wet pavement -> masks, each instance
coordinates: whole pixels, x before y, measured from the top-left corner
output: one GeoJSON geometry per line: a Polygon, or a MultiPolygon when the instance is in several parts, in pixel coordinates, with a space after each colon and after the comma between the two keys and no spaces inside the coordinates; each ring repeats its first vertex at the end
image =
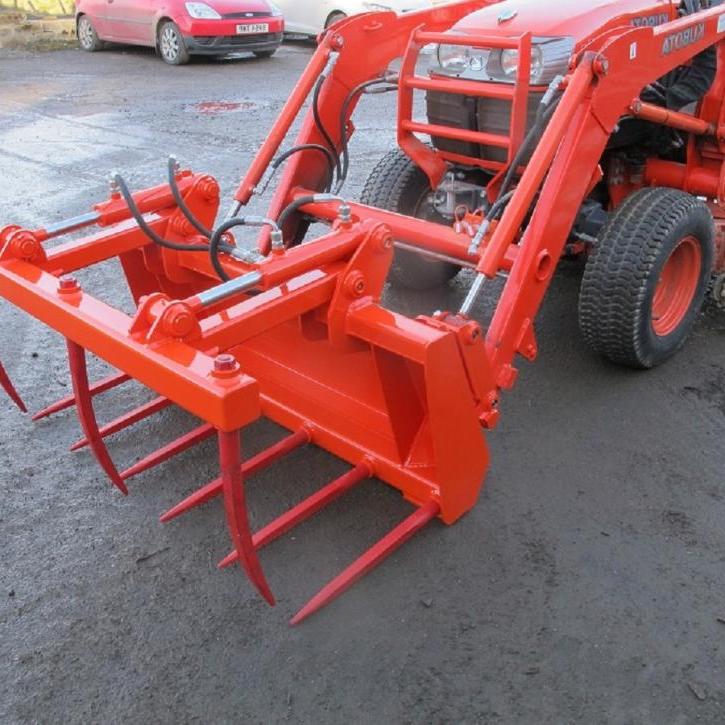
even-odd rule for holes
{"type": "MultiPolygon", "coordinates": [[[[0,642],[0,722],[631,723],[725,722],[725,384],[725,315],[707,312],[681,354],[657,371],[638,373],[617,369],[593,357],[583,346],[576,325],[576,306],[580,269],[565,265],[553,285],[539,321],[540,360],[523,366],[519,385],[503,399],[501,426],[489,439],[493,463],[479,506],[455,526],[432,525],[332,605],[297,629],[286,626],[290,615],[328,580],[411,510],[396,492],[372,480],[263,552],[262,561],[280,603],[272,610],[257,598],[239,571],[215,569],[229,545],[220,507],[215,502],[163,527],[157,515],[215,475],[214,447],[207,443],[132,481],[128,500],[115,493],[87,451],[67,452],[80,431],[72,411],[34,425],[0,398],[0,642]]],[[[36,226],[86,211],[106,195],[108,172],[119,169],[136,188],[162,182],[169,153],[196,169],[215,173],[228,197],[312,52],[306,45],[289,45],[272,60],[200,61],[182,69],[165,66],[150,51],[129,49],[88,56],[76,51],[0,55],[0,222],[36,226]]],[[[63,344],[57,336],[4,303],[0,355],[32,410],[70,392],[63,344]]],[[[325,453],[302,450],[249,482],[253,522],[262,524],[347,468],[325,453]]],[[[348,195],[356,198],[373,164],[395,143],[393,97],[368,98],[357,115],[348,195]]],[[[194,426],[188,415],[171,410],[111,439],[111,455],[123,466],[194,426]]],[[[425,312],[459,305],[469,280],[465,276],[435,294],[389,296],[397,308],[425,312]]],[[[151,397],[131,385],[98,398],[99,416],[105,421],[151,397]]],[[[82,280],[106,299],[129,303],[114,265],[103,265],[82,280]]],[[[246,434],[247,451],[253,453],[280,436],[274,426],[261,424],[246,434]]]]}

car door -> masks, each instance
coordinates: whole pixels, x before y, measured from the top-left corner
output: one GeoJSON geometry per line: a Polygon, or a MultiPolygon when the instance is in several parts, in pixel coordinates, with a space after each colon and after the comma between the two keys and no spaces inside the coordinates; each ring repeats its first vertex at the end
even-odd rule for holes
{"type": "Polygon", "coordinates": [[[78,15],[87,15],[90,19],[92,24],[99,36],[104,39],[108,37],[106,25],[107,5],[107,0],[82,0],[76,4],[78,15]]]}
{"type": "Polygon", "coordinates": [[[325,10],[326,2],[322,0],[275,0],[275,4],[282,10],[285,20],[285,32],[290,33],[296,33],[308,35],[318,35],[322,30],[327,16],[325,10]]]}
{"type": "Polygon", "coordinates": [[[154,38],[153,23],[157,4],[157,0],[106,0],[107,6],[105,25],[108,37],[114,40],[137,44],[154,45],[154,38]]]}

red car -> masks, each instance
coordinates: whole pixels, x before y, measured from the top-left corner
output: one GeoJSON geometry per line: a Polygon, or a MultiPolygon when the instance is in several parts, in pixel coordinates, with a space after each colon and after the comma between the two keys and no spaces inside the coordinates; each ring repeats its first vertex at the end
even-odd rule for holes
{"type": "Polygon", "coordinates": [[[172,65],[180,65],[188,62],[190,55],[225,55],[246,50],[258,57],[271,57],[282,42],[284,23],[282,13],[270,0],[208,0],[204,2],[186,2],[182,0],[76,0],[77,35],[80,47],[89,52],[100,50],[107,41],[155,47],[163,60],[172,65]]]}

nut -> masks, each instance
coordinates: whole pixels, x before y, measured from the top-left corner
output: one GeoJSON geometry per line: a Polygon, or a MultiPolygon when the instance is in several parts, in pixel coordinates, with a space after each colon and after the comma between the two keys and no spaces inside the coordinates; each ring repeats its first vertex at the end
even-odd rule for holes
{"type": "Polygon", "coordinates": [[[347,292],[352,296],[357,297],[361,296],[366,292],[367,284],[364,274],[358,270],[352,270],[347,276],[345,280],[345,285],[347,292]]]}
{"type": "Polygon", "coordinates": [[[228,353],[224,353],[216,356],[214,360],[214,375],[217,377],[231,377],[237,374],[240,368],[236,359],[234,356],[228,353]]]}
{"type": "Polygon", "coordinates": [[[76,278],[71,275],[64,275],[59,278],[58,285],[58,292],[62,294],[72,294],[80,291],[80,286],[76,278]]]}

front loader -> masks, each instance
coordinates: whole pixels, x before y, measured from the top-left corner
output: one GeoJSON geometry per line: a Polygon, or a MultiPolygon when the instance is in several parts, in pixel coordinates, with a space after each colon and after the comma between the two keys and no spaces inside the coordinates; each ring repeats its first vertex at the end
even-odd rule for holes
{"type": "MultiPolygon", "coordinates": [[[[220,497],[233,548],[220,565],[238,564],[267,602],[275,603],[258,551],[371,476],[401,491],[414,512],[315,595],[291,620],[296,624],[332,600],[434,518],[452,525],[475,505],[490,462],[485,437],[499,423],[501,394],[516,385],[519,356],[533,362],[539,351],[535,318],[562,258],[586,257],[579,310],[583,338],[593,349],[616,363],[644,369],[660,364],[677,350],[693,327],[708,290],[722,303],[725,256],[722,203],[725,192],[725,10],[662,0],[561,0],[553,8],[536,0],[468,0],[408,14],[371,13],[344,20],[328,30],[234,195],[230,208],[220,216],[220,188],[213,177],[182,169],[171,159],[164,184],[133,193],[121,174],[112,177],[110,196],[79,217],[31,229],[8,226],[0,231],[0,295],[52,327],[66,339],[74,394],[35,414],[38,419],[75,406],[85,436],[73,448],[89,447],[115,487],[127,494],[130,479],[211,437],[218,439],[219,475],[160,517],[166,522],[220,497]],[[314,444],[349,463],[350,470],[255,533],[249,527],[245,480],[293,450],[314,444]],[[371,174],[360,203],[345,197],[356,106],[360,100],[391,92],[398,94],[397,147],[371,174]],[[106,447],[106,438],[175,404],[200,419],[197,427],[120,472],[106,447]],[[421,289],[444,283],[464,268],[473,271],[462,309],[412,317],[388,310],[381,300],[386,282],[421,289]],[[78,280],[84,269],[118,259],[136,308],[130,315],[100,300],[78,280]],[[132,380],[156,393],[153,401],[103,425],[94,412],[94,398],[132,380]],[[250,458],[242,457],[241,429],[264,416],[289,432],[278,443],[250,458]],[[489,324],[477,322],[476,306],[496,276],[505,280],[489,324]],[[86,372],[87,351],[108,362],[118,372],[92,384],[86,372]],[[269,188],[278,171],[279,177],[265,217],[245,213],[245,207],[269,188]],[[311,104],[292,148],[282,146],[305,103],[311,104]],[[427,117],[416,118],[415,94],[425,94],[427,117]]],[[[2,385],[21,404],[6,375],[2,385]]]]}

